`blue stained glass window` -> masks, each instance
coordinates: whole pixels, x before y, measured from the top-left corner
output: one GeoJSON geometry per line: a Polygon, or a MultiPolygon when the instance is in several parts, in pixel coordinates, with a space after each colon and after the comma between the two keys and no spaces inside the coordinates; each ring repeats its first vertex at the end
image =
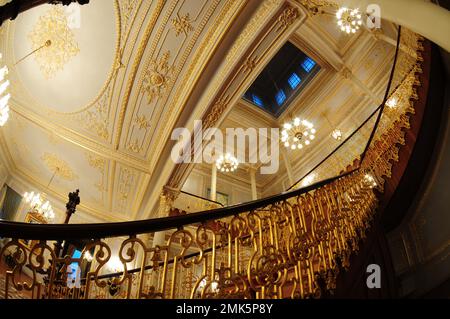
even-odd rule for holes
{"type": "Polygon", "coordinates": [[[302,61],[302,65],[303,69],[307,72],[310,72],[316,64],[316,62],[310,58],[308,57],[307,56],[303,62],[302,61]]]}
{"type": "Polygon", "coordinates": [[[259,96],[258,96],[254,94],[252,94],[252,99],[255,104],[261,107],[263,107],[264,106],[262,101],[259,96]]]}
{"type": "Polygon", "coordinates": [[[290,86],[293,90],[301,83],[301,78],[295,73],[291,73],[293,74],[289,77],[288,82],[290,86]]]}
{"type": "Polygon", "coordinates": [[[278,105],[284,104],[282,103],[286,100],[286,96],[283,90],[279,90],[276,95],[275,97],[278,105]]]}

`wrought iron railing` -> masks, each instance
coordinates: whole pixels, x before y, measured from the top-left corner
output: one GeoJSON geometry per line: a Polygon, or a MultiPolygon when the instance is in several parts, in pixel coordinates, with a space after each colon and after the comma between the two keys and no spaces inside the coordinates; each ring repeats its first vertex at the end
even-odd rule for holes
{"type": "Polygon", "coordinates": [[[420,73],[421,49],[419,38],[411,32],[407,31],[416,54],[409,66],[411,71],[401,76],[391,75],[386,97],[396,94],[400,88],[410,87],[401,92],[413,92],[401,100],[405,104],[389,116],[386,110],[377,122],[362,161],[344,173],[324,180],[313,185],[243,204],[184,215],[149,220],[120,223],[65,225],[35,225],[12,222],[0,222],[0,236],[8,239],[0,250],[0,259],[7,255],[10,262],[6,268],[4,294],[7,299],[12,290],[34,298],[88,299],[93,298],[300,298],[317,297],[334,290],[339,272],[349,267],[350,256],[358,251],[376,213],[378,205],[375,189],[381,190],[385,178],[389,177],[391,161],[395,160],[413,107],[410,98],[414,98],[414,87],[420,84],[417,77],[420,73]],[[63,252],[70,247],[82,243],[83,248],[79,259],[63,252]],[[69,278],[69,266],[74,264],[83,269],[74,283],[69,278]],[[58,242],[65,241],[61,254],[58,242]],[[35,244],[30,247],[29,240],[34,240],[35,244]],[[23,272],[28,272],[28,277],[24,279],[23,272]]]}

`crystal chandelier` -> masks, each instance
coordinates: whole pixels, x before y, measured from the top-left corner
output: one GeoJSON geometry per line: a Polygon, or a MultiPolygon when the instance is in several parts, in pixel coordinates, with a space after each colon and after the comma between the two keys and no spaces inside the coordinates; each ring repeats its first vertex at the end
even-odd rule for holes
{"type": "MultiPolygon", "coordinates": [[[[0,126],[3,126],[7,121],[9,117],[9,108],[8,103],[10,98],[10,94],[9,93],[5,94],[10,84],[9,80],[5,79],[7,74],[8,74],[8,70],[7,66],[3,66],[0,70],[0,126]]],[[[1,58],[2,57],[0,53],[0,60],[1,58]]]]}
{"type": "MultiPolygon", "coordinates": [[[[30,205],[31,211],[37,213],[41,215],[48,221],[53,220],[55,216],[53,209],[50,203],[46,198],[46,193],[41,194],[37,192],[36,193],[32,192],[25,192],[24,197],[25,201],[30,205]]],[[[59,167],[56,167],[55,171],[52,176],[47,186],[47,188],[49,187],[56,174],[59,170],[59,167]]]]}
{"type": "Polygon", "coordinates": [[[347,33],[348,34],[352,33],[356,33],[356,31],[360,29],[360,27],[362,24],[362,17],[358,9],[351,9],[347,8],[343,7],[345,8],[341,8],[337,11],[336,16],[338,21],[337,23],[341,30],[342,31],[347,33]]]}
{"type": "Polygon", "coordinates": [[[221,155],[216,161],[216,166],[219,171],[224,172],[232,172],[237,169],[239,163],[237,159],[235,157],[228,153],[224,154],[226,155],[221,155]]]}
{"type": "Polygon", "coordinates": [[[30,205],[32,213],[33,212],[34,212],[38,213],[43,216],[46,220],[52,220],[55,216],[51,205],[49,201],[45,201],[45,194],[44,196],[39,193],[30,192],[30,193],[26,192],[24,195],[25,201],[30,205]]]}
{"type": "Polygon", "coordinates": [[[302,120],[296,117],[294,120],[283,125],[283,129],[281,133],[281,140],[284,144],[284,146],[293,150],[298,149],[302,149],[305,145],[309,145],[315,137],[316,130],[314,128],[313,124],[306,120],[302,120]]]}

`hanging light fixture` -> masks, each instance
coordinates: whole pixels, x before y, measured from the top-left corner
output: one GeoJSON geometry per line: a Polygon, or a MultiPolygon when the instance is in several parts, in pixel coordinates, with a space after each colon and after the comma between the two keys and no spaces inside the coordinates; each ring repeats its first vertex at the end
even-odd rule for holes
{"type": "MultiPolygon", "coordinates": [[[[55,215],[53,209],[50,203],[46,198],[46,193],[41,194],[37,192],[36,193],[32,191],[33,192],[26,192],[23,196],[25,200],[29,205],[31,209],[31,212],[37,213],[41,215],[48,221],[54,220],[55,215]]],[[[56,174],[59,170],[59,167],[57,167],[50,180],[47,186],[47,188],[49,187],[56,174]]]]}
{"type": "Polygon", "coordinates": [[[347,34],[354,33],[359,30],[361,25],[362,25],[362,16],[358,9],[351,9],[343,7],[338,10],[336,14],[337,19],[337,23],[340,28],[340,30],[347,33],[347,34]]]}
{"type": "MultiPolygon", "coordinates": [[[[10,84],[9,80],[6,79],[6,75],[8,74],[8,69],[6,65],[2,67],[0,69],[0,126],[3,126],[7,121],[9,117],[9,107],[8,103],[10,98],[10,94],[6,92],[10,84]]],[[[2,56],[0,53],[0,58],[1,60],[2,56]]]]}
{"type": "Polygon", "coordinates": [[[327,121],[331,129],[333,129],[331,135],[335,140],[340,141],[342,139],[342,135],[343,135],[341,130],[333,125],[328,118],[325,112],[321,114],[327,121]]]}
{"type": "Polygon", "coordinates": [[[224,172],[232,172],[238,168],[239,163],[237,159],[235,157],[228,153],[224,154],[226,155],[221,155],[216,161],[216,166],[219,171],[224,172]]]}
{"type": "Polygon", "coordinates": [[[397,104],[397,99],[396,97],[392,97],[388,99],[386,103],[387,106],[392,109],[395,108],[396,108],[397,104]]]}
{"type": "Polygon", "coordinates": [[[340,141],[342,138],[342,133],[340,129],[335,129],[331,132],[333,133],[331,134],[334,139],[338,141],[340,141]]]}
{"type": "Polygon", "coordinates": [[[314,141],[316,131],[312,123],[311,123],[306,120],[302,120],[298,117],[293,120],[283,125],[283,129],[281,133],[281,140],[285,147],[290,148],[293,150],[297,149],[301,149],[305,146],[309,145],[313,139],[314,141]]]}
{"type": "Polygon", "coordinates": [[[30,192],[30,193],[26,192],[24,195],[25,201],[30,204],[31,212],[36,212],[43,216],[46,220],[52,220],[55,216],[51,205],[49,201],[45,201],[45,195],[46,194],[42,195],[39,193],[30,192]]]}

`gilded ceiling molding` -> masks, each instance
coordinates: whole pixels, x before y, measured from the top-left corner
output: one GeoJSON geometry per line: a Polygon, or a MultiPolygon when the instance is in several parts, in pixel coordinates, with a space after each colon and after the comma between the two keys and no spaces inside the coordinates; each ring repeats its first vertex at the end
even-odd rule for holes
{"type": "Polygon", "coordinates": [[[82,113],[73,115],[73,118],[77,120],[80,125],[89,131],[93,132],[100,138],[104,141],[108,141],[110,134],[110,123],[108,113],[109,113],[111,98],[112,91],[112,87],[109,85],[107,90],[102,96],[93,106],[94,107],[82,113]]]}
{"type": "Polygon", "coordinates": [[[137,50],[135,59],[131,67],[130,75],[129,75],[121,105],[118,117],[117,128],[116,133],[114,137],[113,144],[115,150],[119,149],[120,137],[122,133],[125,116],[130,97],[140,64],[149,40],[157,20],[161,13],[164,6],[166,2],[165,0],[158,0],[158,1],[147,24],[144,34],[137,50]]]}
{"type": "Polygon", "coordinates": [[[225,60],[228,62],[234,63],[238,52],[245,48],[250,42],[257,33],[261,26],[274,14],[276,9],[281,6],[284,1],[282,0],[268,0],[263,2],[252,17],[250,21],[246,25],[235,42],[227,55],[225,60]]]}
{"type": "Polygon", "coordinates": [[[279,32],[279,31],[287,28],[298,18],[299,14],[298,9],[295,7],[287,7],[278,18],[279,25],[275,32],[279,32]]]}
{"type": "Polygon", "coordinates": [[[152,59],[149,66],[144,75],[142,88],[145,93],[147,97],[147,103],[150,104],[156,99],[161,97],[164,93],[165,94],[168,87],[173,80],[173,76],[175,71],[175,67],[173,65],[169,67],[170,51],[166,51],[162,56],[156,59],[152,59]]]}
{"type": "Polygon", "coordinates": [[[87,152],[85,152],[85,154],[89,164],[89,166],[97,170],[101,175],[101,180],[93,185],[100,193],[103,201],[103,195],[106,190],[105,179],[105,175],[106,159],[87,152]]]}
{"type": "Polygon", "coordinates": [[[135,138],[132,142],[128,142],[126,146],[126,150],[127,149],[135,153],[139,153],[141,149],[141,147],[137,138],[135,138]]]}
{"type": "MultiPolygon", "coordinates": [[[[264,1],[253,16],[251,21],[244,29],[227,55],[225,68],[230,71],[237,61],[230,60],[230,56],[239,52],[238,49],[241,50],[244,48],[238,48],[238,43],[247,44],[250,40],[247,36],[254,38],[257,29],[266,22],[266,19],[274,13],[272,10],[275,10],[284,2],[280,0],[270,0],[268,1],[264,1]]],[[[228,26],[223,29],[228,29],[232,20],[224,18],[231,12],[235,14],[238,10],[243,8],[243,3],[239,4],[232,1],[227,1],[225,9],[221,13],[220,17],[217,21],[217,24],[225,24],[228,26]],[[233,4],[239,7],[234,10],[231,10],[233,4]]],[[[223,37],[224,33],[220,33],[222,29],[216,25],[210,29],[209,34],[206,36],[204,41],[198,50],[199,53],[208,52],[211,48],[213,42],[208,40],[212,38],[223,37]]],[[[186,73],[186,77],[182,83],[194,83],[198,81],[198,76],[194,82],[188,79],[193,73],[201,54],[195,57],[189,69],[186,73]]],[[[216,90],[209,90],[210,94],[209,101],[213,99],[212,95],[217,93],[221,84],[225,77],[225,72],[221,72],[221,80],[217,81],[217,85],[216,90]]],[[[176,102],[171,104],[171,110],[180,103],[178,100],[181,95],[179,91],[176,94],[176,102]]],[[[161,145],[166,138],[161,136],[163,134],[167,135],[167,132],[161,131],[157,139],[161,145]]],[[[256,63],[256,60],[252,62],[256,63]]]]}
{"type": "Polygon", "coordinates": [[[337,10],[339,7],[337,3],[331,1],[325,0],[297,0],[307,11],[310,16],[314,16],[319,14],[323,14],[325,13],[325,9],[332,8],[337,10]]]}
{"type": "MultiPolygon", "coordinates": [[[[177,60],[171,63],[178,66],[172,70],[171,78],[176,79],[183,70],[190,55],[199,38],[217,7],[221,2],[221,0],[216,0],[212,2],[205,2],[203,6],[209,5],[201,21],[197,26],[191,38],[180,42],[179,50],[173,54],[177,60]]],[[[185,81],[173,80],[168,81],[167,87],[164,94],[160,95],[161,98],[156,101],[153,107],[157,111],[164,106],[165,112],[157,112],[163,117],[170,117],[168,118],[159,118],[157,122],[164,122],[171,121],[171,119],[176,118],[177,112],[174,108],[179,106],[179,104],[167,102],[175,85],[175,82],[182,83],[192,83],[192,73],[188,71],[186,74],[187,79],[185,81]]],[[[151,159],[153,161],[159,157],[154,154],[155,149],[160,150],[165,138],[163,135],[167,135],[168,130],[156,130],[155,135],[151,139],[139,136],[141,142],[140,149],[145,149],[145,156],[152,154],[151,159]],[[152,145],[152,150],[150,154],[148,148],[151,142],[157,140],[157,146],[152,145]]],[[[176,4],[176,0],[168,11],[160,27],[149,51],[151,56],[157,46],[164,47],[164,45],[157,42],[158,38],[162,36],[163,31],[167,29],[166,25],[170,22],[170,18],[173,14],[176,4]]],[[[125,135],[128,143],[136,139],[135,135],[137,131],[133,130],[135,121],[131,121],[130,125],[125,128],[125,135]]],[[[133,109],[129,111],[134,114],[142,114],[142,112],[135,112],[134,108],[146,107],[146,105],[138,104],[136,101],[131,103],[133,109]]],[[[154,60],[149,59],[145,64],[144,70],[150,68],[154,60]]],[[[143,77],[138,87],[148,84],[148,81],[144,83],[145,77],[143,77]]],[[[211,44],[210,37],[204,37],[211,44]]],[[[225,2],[225,7],[228,7],[228,2],[225,2]]],[[[186,87],[184,84],[177,87],[186,87]]],[[[196,52],[204,53],[200,50],[196,52]]]]}
{"type": "Polygon", "coordinates": [[[64,9],[59,6],[52,6],[44,15],[40,16],[38,21],[28,36],[32,46],[32,50],[35,51],[34,57],[42,73],[47,80],[52,77],[59,71],[63,70],[65,64],[80,52],[74,33],[69,27],[67,17],[64,9]]]}
{"type": "Polygon", "coordinates": [[[67,162],[60,158],[55,154],[45,152],[42,156],[41,159],[46,165],[51,172],[56,172],[56,175],[66,180],[71,181],[72,181],[79,178],[78,177],[75,173],[74,171],[67,162]]]}
{"type": "MultiPolygon", "coordinates": [[[[205,113],[203,120],[203,128],[214,127],[230,105],[233,100],[240,95],[244,89],[243,84],[249,82],[252,78],[256,78],[255,70],[248,72],[248,63],[244,62],[240,67],[235,74],[231,74],[227,82],[221,81],[219,85],[222,85],[222,89],[217,88],[209,91],[212,95],[223,92],[214,99],[212,97],[209,99],[214,101],[205,113]],[[247,71],[244,76],[238,75],[245,70],[247,71]]],[[[245,59],[253,60],[254,67],[262,60],[267,58],[268,54],[267,50],[261,51],[266,53],[258,59],[251,58],[259,48],[263,47],[263,42],[272,32],[273,38],[271,44],[280,40],[281,36],[285,34],[299,17],[298,9],[287,4],[273,21],[272,19],[272,24],[266,32],[260,41],[253,43],[254,47],[245,59]]],[[[267,20],[263,22],[254,19],[256,15],[259,18],[272,15],[270,11],[276,9],[279,1],[264,2],[251,21],[258,21],[257,25],[245,26],[254,31],[250,34],[246,28],[238,38],[237,43],[241,43],[243,34],[252,38],[259,33],[255,30],[260,30],[267,24],[267,20]],[[269,3],[276,6],[273,7],[266,5],[269,3]]],[[[179,188],[185,175],[191,165],[176,165],[166,185],[173,188],[179,188]]],[[[238,50],[233,50],[233,46],[226,59],[228,65],[236,65],[237,61],[232,61],[229,57],[236,54],[238,50]]],[[[222,69],[219,75],[226,74],[222,69]]],[[[243,43],[248,44],[248,41],[243,43]]]]}
{"type": "MultiPolygon", "coordinates": [[[[128,34],[130,30],[120,30],[121,22],[121,13],[119,9],[119,3],[122,4],[126,1],[122,1],[114,0],[114,9],[116,17],[116,28],[117,32],[116,47],[116,56],[109,74],[105,83],[97,96],[93,100],[79,110],[69,113],[59,112],[42,105],[28,97],[25,105],[36,105],[45,110],[46,120],[50,117],[53,117],[53,123],[57,118],[59,122],[69,122],[73,128],[73,123],[78,123],[80,127],[85,129],[89,132],[105,141],[110,135],[108,127],[109,123],[105,113],[98,113],[98,104],[109,104],[105,100],[110,99],[109,91],[111,88],[112,80],[117,74],[118,68],[122,67],[121,56],[123,52],[119,50],[121,35],[128,34]]],[[[12,43],[14,28],[8,28],[8,43],[12,43]]],[[[63,125],[60,130],[66,136],[67,125],[63,125]]],[[[17,89],[22,92],[26,91],[21,88],[21,83],[16,83],[17,89]]],[[[12,56],[12,47],[8,47],[8,56],[12,56]]],[[[52,9],[57,9],[62,10],[62,14],[64,14],[63,10],[56,6],[52,9]]],[[[138,1],[139,4],[143,1],[138,1]]],[[[50,48],[54,45],[52,44],[50,48]]]]}
{"type": "Polygon", "coordinates": [[[116,202],[116,208],[120,210],[121,213],[126,211],[128,207],[128,200],[131,190],[132,192],[132,187],[135,183],[136,179],[136,175],[130,168],[124,167],[120,167],[119,172],[119,177],[116,202]]]}
{"type": "Polygon", "coordinates": [[[119,0],[118,3],[120,15],[120,22],[121,26],[120,27],[121,31],[120,36],[120,41],[122,49],[126,43],[130,32],[131,27],[135,20],[137,11],[138,11],[142,3],[142,0],[119,0]]]}
{"type": "Polygon", "coordinates": [[[148,165],[145,161],[136,158],[126,153],[118,152],[112,152],[110,147],[105,146],[97,142],[92,140],[88,137],[80,135],[80,134],[69,129],[65,131],[55,124],[46,122],[43,118],[27,111],[27,109],[11,103],[13,113],[18,115],[34,124],[47,133],[53,132],[58,137],[67,142],[79,147],[84,150],[104,156],[108,156],[110,159],[124,164],[132,168],[146,173],[150,172],[148,165]]]}
{"type": "MultiPolygon", "coordinates": [[[[198,80],[202,70],[211,58],[214,47],[225,37],[225,31],[229,29],[239,14],[248,3],[244,1],[227,1],[224,7],[215,21],[214,25],[210,28],[208,33],[197,50],[197,54],[193,58],[189,65],[189,69],[184,73],[186,74],[182,82],[187,84],[178,88],[175,94],[174,102],[170,104],[170,112],[176,112],[175,107],[182,108],[186,102],[185,98],[192,90],[198,80]],[[195,80],[191,80],[193,75],[196,75],[195,80]],[[210,41],[210,39],[216,39],[216,41],[210,41]]],[[[149,199],[143,210],[149,211],[152,207],[153,203],[152,199],[149,199]]],[[[151,161],[150,166],[154,167],[156,160],[160,155],[160,150],[151,161]]],[[[163,138],[158,138],[158,143],[164,143],[166,136],[161,137],[163,138]]],[[[175,119],[173,118],[169,120],[169,127],[173,126],[175,119]]],[[[226,65],[231,69],[231,63],[227,62],[226,65]]],[[[161,148],[157,147],[155,149],[159,150],[161,148]]],[[[219,84],[217,84],[218,89],[219,84]]]]}
{"type": "Polygon", "coordinates": [[[245,73],[249,72],[250,74],[256,66],[258,58],[258,56],[249,56],[245,61],[243,65],[244,67],[243,72],[245,73]]]}
{"type": "Polygon", "coordinates": [[[177,12],[177,14],[176,18],[172,19],[172,24],[175,30],[176,35],[178,38],[178,36],[183,33],[186,37],[187,36],[189,32],[195,30],[192,26],[192,22],[190,18],[189,13],[184,14],[186,15],[180,16],[177,12]]]}
{"type": "Polygon", "coordinates": [[[139,129],[146,129],[150,127],[150,120],[144,115],[141,116],[137,115],[135,119],[135,123],[138,125],[139,129]]]}

